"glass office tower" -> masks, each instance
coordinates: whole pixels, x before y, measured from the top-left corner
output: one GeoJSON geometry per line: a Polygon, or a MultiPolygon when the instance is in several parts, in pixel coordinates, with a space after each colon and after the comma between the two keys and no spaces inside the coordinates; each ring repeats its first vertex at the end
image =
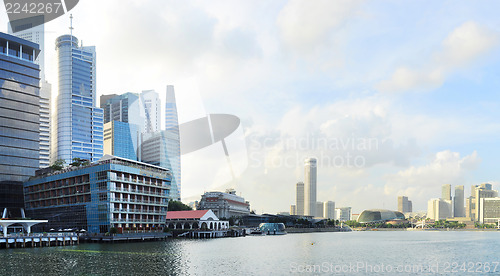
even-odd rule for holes
{"type": "Polygon", "coordinates": [[[40,123],[39,82],[39,65],[33,63],[40,51],[38,45],[11,35],[0,33],[0,210],[7,217],[21,217],[21,210],[24,206],[22,183],[35,174],[35,170],[39,168],[39,127],[40,123]]]}
{"type": "Polygon", "coordinates": [[[174,86],[168,84],[166,92],[166,100],[165,123],[165,128],[168,133],[167,150],[170,167],[167,167],[173,172],[172,186],[175,186],[178,197],[180,199],[181,189],[181,163],[180,140],[178,117],[175,94],[174,86]]]}
{"type": "Polygon", "coordinates": [[[96,107],[96,55],[95,46],[79,47],[77,38],[71,35],[63,35],[56,39],[56,47],[58,62],[58,77],[59,83],[55,111],[55,115],[53,127],[53,142],[51,159],[64,159],[68,165],[74,157],[88,160],[92,162],[96,161],[103,156],[103,109],[96,107]]]}

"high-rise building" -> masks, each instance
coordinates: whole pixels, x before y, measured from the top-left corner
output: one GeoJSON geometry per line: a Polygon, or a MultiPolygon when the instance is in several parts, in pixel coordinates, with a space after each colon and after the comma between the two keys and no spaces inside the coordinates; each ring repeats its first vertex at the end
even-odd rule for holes
{"type": "Polygon", "coordinates": [[[177,191],[180,198],[181,192],[181,161],[180,142],[180,138],[178,118],[175,94],[174,86],[168,84],[166,92],[165,120],[165,131],[169,133],[168,138],[169,136],[169,141],[167,143],[167,153],[169,160],[170,167],[169,168],[173,174],[172,185],[177,186],[177,191]]]}
{"type": "Polygon", "coordinates": [[[128,92],[121,95],[112,94],[110,95],[104,95],[100,96],[100,106],[103,110],[104,114],[104,124],[113,121],[118,121],[122,122],[129,123],[141,126],[143,123],[144,119],[140,117],[141,111],[140,112],[141,106],[139,102],[139,94],[128,92]]]}
{"type": "Polygon", "coordinates": [[[296,185],[296,215],[300,216],[304,216],[305,215],[304,210],[304,183],[302,182],[298,182],[296,185]]]}
{"type": "Polygon", "coordinates": [[[498,192],[492,189],[492,185],[488,183],[484,183],[480,185],[471,185],[471,196],[467,199],[466,204],[467,205],[466,210],[466,217],[470,218],[474,221],[479,221],[479,215],[478,213],[481,207],[480,204],[480,198],[492,198],[498,196],[498,192]]]}
{"type": "Polygon", "coordinates": [[[335,219],[335,202],[331,201],[327,201],[323,203],[323,217],[327,219],[335,219]]]}
{"type": "Polygon", "coordinates": [[[44,16],[42,15],[10,21],[8,25],[8,33],[26,40],[30,41],[39,45],[40,52],[37,56],[34,62],[39,65],[40,69],[40,147],[39,164],[40,168],[44,168],[50,166],[51,126],[51,84],[45,80],[44,55],[45,55],[44,38],[44,16]]]}
{"type": "Polygon", "coordinates": [[[480,201],[480,211],[478,217],[478,221],[483,224],[488,223],[492,224],[492,223],[496,224],[500,219],[500,198],[498,197],[494,197],[490,198],[481,198],[480,201]]]}
{"type": "Polygon", "coordinates": [[[435,220],[443,220],[451,217],[452,215],[452,202],[453,201],[440,198],[435,198],[437,199],[430,199],[428,202],[427,218],[435,220]]]}
{"type": "Polygon", "coordinates": [[[409,199],[408,201],[408,197],[404,196],[398,196],[398,211],[402,213],[412,212],[412,203],[409,199]]]}
{"type": "MultiPolygon", "coordinates": [[[[169,149],[175,146],[170,143],[176,143],[176,138],[175,134],[165,130],[166,131],[159,131],[151,133],[146,133],[142,134],[142,142],[140,145],[140,151],[141,161],[143,162],[170,169],[172,166],[170,162],[169,153],[169,149]]],[[[177,191],[178,186],[173,184],[170,192],[171,198],[176,200],[180,200],[180,194],[178,190],[177,191]]]]}
{"type": "Polygon", "coordinates": [[[291,205],[290,208],[290,215],[297,215],[296,210],[296,205],[291,205]]]}
{"type": "Polygon", "coordinates": [[[455,187],[454,204],[454,217],[465,217],[464,198],[464,186],[462,185],[455,187]]]}
{"type": "Polygon", "coordinates": [[[56,39],[56,48],[58,63],[58,82],[57,104],[54,109],[54,119],[52,127],[52,152],[51,156],[52,160],[63,159],[67,163],[71,163],[73,158],[80,158],[93,162],[99,160],[103,155],[103,109],[96,107],[96,54],[94,46],[78,46],[78,39],[71,35],[62,35],[56,39]]]}
{"type": "Polygon", "coordinates": [[[304,215],[309,216],[316,216],[316,199],[317,191],[316,187],[317,177],[317,160],[314,158],[307,158],[304,163],[305,167],[305,171],[304,178],[305,176],[304,187],[304,215]]]}
{"type": "Polygon", "coordinates": [[[39,150],[40,146],[39,137],[40,127],[39,66],[34,62],[40,52],[38,45],[29,41],[11,35],[0,33],[0,209],[0,213],[6,211],[8,217],[21,217],[21,210],[24,206],[23,189],[22,182],[35,175],[35,170],[39,168],[39,150]]]}
{"type": "Polygon", "coordinates": [[[316,205],[316,213],[315,217],[322,218],[324,217],[323,210],[323,202],[317,202],[316,205]]]}
{"type": "Polygon", "coordinates": [[[144,121],[144,125],[143,123],[144,128],[143,133],[152,133],[161,130],[160,124],[161,116],[160,118],[161,110],[161,102],[158,94],[153,90],[144,90],[140,95],[140,99],[142,107],[141,111],[145,112],[141,116],[144,121]]]}
{"type": "Polygon", "coordinates": [[[347,221],[352,220],[352,208],[350,207],[342,207],[338,208],[335,208],[336,215],[336,219],[337,219],[340,221],[347,221]]]}
{"type": "Polygon", "coordinates": [[[445,200],[452,200],[451,195],[451,184],[446,184],[442,185],[442,194],[441,198],[445,200]]]}
{"type": "Polygon", "coordinates": [[[104,124],[104,154],[112,155],[133,160],[138,160],[138,151],[140,139],[141,136],[139,126],[119,121],[112,121],[104,124]]]}

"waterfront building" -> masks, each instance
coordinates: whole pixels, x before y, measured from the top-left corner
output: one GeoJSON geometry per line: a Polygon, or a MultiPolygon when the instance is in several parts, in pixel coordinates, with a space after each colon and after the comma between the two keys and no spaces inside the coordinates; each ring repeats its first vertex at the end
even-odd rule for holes
{"type": "Polygon", "coordinates": [[[336,215],[336,219],[343,222],[347,221],[352,220],[352,208],[350,207],[338,207],[340,208],[335,208],[336,215]]]}
{"type": "Polygon", "coordinates": [[[78,46],[78,39],[71,35],[62,35],[56,39],[56,43],[58,82],[56,105],[54,109],[54,119],[52,127],[52,149],[51,160],[64,159],[67,165],[72,162],[73,158],[78,158],[88,160],[92,162],[98,161],[103,155],[103,109],[96,107],[96,52],[94,46],[78,46]]]}
{"type": "Polygon", "coordinates": [[[316,199],[317,191],[316,187],[317,177],[317,160],[314,158],[307,158],[304,163],[305,169],[304,178],[305,176],[304,187],[304,215],[309,216],[316,216],[316,199]]]}
{"type": "Polygon", "coordinates": [[[484,183],[480,185],[475,185],[471,186],[471,196],[466,203],[468,203],[467,214],[470,219],[474,221],[479,221],[479,213],[481,208],[480,203],[480,198],[492,198],[498,196],[498,191],[492,190],[492,185],[488,183],[484,183]]]}
{"type": "Polygon", "coordinates": [[[454,206],[454,217],[465,217],[464,198],[464,186],[462,185],[455,187],[454,206]]]}
{"type": "Polygon", "coordinates": [[[168,169],[124,158],[106,155],[99,161],[83,167],[69,167],[62,170],[35,177],[24,183],[24,190],[27,216],[49,220],[40,230],[47,231],[51,228],[58,229],[72,228],[83,229],[91,233],[104,233],[109,231],[111,227],[117,228],[119,232],[126,229],[155,230],[164,226],[166,217],[170,187],[171,175],[168,169]]]}
{"type": "Polygon", "coordinates": [[[161,102],[158,94],[153,90],[145,90],[140,94],[141,112],[145,112],[141,116],[143,119],[143,127],[144,125],[143,133],[152,133],[161,130],[160,124],[161,116],[160,118],[161,110],[161,102]]]}
{"type": "Polygon", "coordinates": [[[500,197],[493,197],[491,198],[480,198],[480,206],[478,218],[479,218],[478,221],[483,224],[491,224],[496,223],[500,221],[500,197]]]}
{"type": "Polygon", "coordinates": [[[304,214],[304,183],[302,182],[298,182],[296,185],[296,215],[301,216],[305,215],[304,214]]]}
{"type": "Polygon", "coordinates": [[[166,218],[166,224],[167,228],[171,229],[194,230],[225,230],[229,229],[229,221],[222,221],[216,216],[212,210],[194,210],[192,211],[168,211],[166,218]]]}
{"type": "Polygon", "coordinates": [[[136,125],[120,121],[111,121],[104,124],[104,154],[112,155],[129,159],[134,160],[138,160],[138,151],[140,139],[140,127],[136,125]]]}
{"type": "Polygon", "coordinates": [[[165,119],[165,131],[170,134],[166,135],[168,139],[167,144],[166,142],[169,162],[170,167],[168,167],[173,173],[172,185],[176,187],[179,199],[181,196],[181,162],[180,139],[178,117],[175,94],[174,86],[168,84],[166,91],[165,119]]]}
{"type": "Polygon", "coordinates": [[[427,218],[429,218],[437,221],[438,220],[443,220],[452,217],[452,202],[451,200],[447,200],[440,198],[436,198],[434,199],[430,199],[428,202],[427,218]]]}
{"type": "Polygon", "coordinates": [[[290,208],[290,215],[297,215],[296,212],[296,205],[291,205],[290,208]]]}
{"type": "Polygon", "coordinates": [[[452,200],[451,195],[451,184],[446,184],[442,185],[442,194],[441,198],[445,200],[452,200]]]}
{"type": "Polygon", "coordinates": [[[221,218],[239,217],[250,214],[250,204],[243,197],[237,196],[235,190],[229,189],[224,192],[207,192],[203,194],[199,203],[196,210],[212,210],[215,214],[217,216],[221,218]]]}
{"type": "Polygon", "coordinates": [[[40,79],[40,140],[39,167],[44,168],[50,166],[50,149],[51,143],[50,139],[51,133],[51,84],[45,80],[44,56],[45,52],[44,41],[44,15],[9,21],[8,26],[8,33],[17,37],[30,41],[39,45],[40,52],[35,58],[34,62],[39,65],[40,71],[39,75],[40,79]]]}
{"type": "Polygon", "coordinates": [[[365,210],[358,216],[357,221],[360,223],[367,223],[390,222],[394,222],[398,223],[403,222],[405,221],[405,217],[403,213],[398,211],[394,211],[382,209],[373,209],[369,210],[365,210]]]}
{"type": "Polygon", "coordinates": [[[335,219],[335,202],[331,201],[327,201],[323,203],[323,217],[327,219],[335,219]]]}
{"type": "Polygon", "coordinates": [[[39,70],[39,65],[34,62],[40,53],[39,46],[32,42],[0,32],[0,145],[0,210],[5,213],[7,217],[21,217],[24,204],[22,182],[27,180],[31,176],[35,175],[35,171],[39,168],[40,128],[39,70]]]}
{"type": "Polygon", "coordinates": [[[405,213],[412,212],[412,203],[409,199],[408,201],[408,197],[404,196],[398,196],[398,211],[402,213],[405,213]]]}
{"type": "Polygon", "coordinates": [[[323,202],[317,202],[316,205],[316,212],[315,217],[322,218],[324,217],[323,210],[323,202]]]}

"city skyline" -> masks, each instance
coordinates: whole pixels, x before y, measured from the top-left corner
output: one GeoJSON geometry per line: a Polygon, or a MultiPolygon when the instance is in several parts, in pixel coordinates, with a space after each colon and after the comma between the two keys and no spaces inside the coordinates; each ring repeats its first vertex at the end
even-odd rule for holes
{"type": "MultiPolygon", "coordinates": [[[[251,162],[238,180],[230,183],[208,183],[206,189],[231,186],[246,195],[256,209],[274,212],[285,210],[293,201],[293,190],[284,187],[296,182],[302,172],[300,163],[306,156],[317,156],[320,169],[318,175],[318,202],[324,193],[335,199],[338,206],[353,206],[353,213],[370,208],[396,209],[395,195],[405,195],[412,199],[414,210],[424,210],[429,197],[439,197],[441,184],[464,185],[464,194],[470,194],[469,186],[487,182],[497,187],[499,182],[495,167],[500,125],[494,118],[499,117],[496,73],[499,59],[498,51],[499,23],[493,11],[498,4],[478,5],[463,3],[402,4],[357,2],[333,4],[319,1],[306,7],[295,1],[271,4],[239,2],[229,4],[188,2],[182,6],[173,2],[167,6],[108,1],[100,11],[95,9],[96,1],[81,2],[74,10],[74,35],[84,40],[83,45],[94,45],[98,48],[97,95],[147,89],[163,91],[166,83],[176,86],[180,124],[184,123],[195,108],[186,104],[193,94],[200,95],[207,108],[216,112],[236,114],[241,118],[251,162]],[[307,137],[316,142],[329,137],[329,144],[350,144],[349,139],[375,139],[377,146],[363,149],[358,141],[352,146],[331,150],[307,144],[307,137]],[[363,166],[336,166],[321,155],[346,159],[346,153],[364,158],[363,166]],[[285,140],[306,141],[305,148],[283,146],[285,140]],[[110,19],[104,12],[114,5],[125,6],[110,19]],[[273,200],[270,187],[284,191],[283,199],[273,200]],[[297,8],[305,11],[298,17],[291,16],[297,8]],[[314,19],[306,16],[317,11],[321,15],[314,19]],[[283,160],[293,160],[290,166],[280,165],[283,160]],[[429,14],[426,20],[418,19],[417,14],[429,14]],[[118,66],[124,57],[128,57],[126,66],[118,66]],[[261,19],[258,23],[253,20],[258,13],[261,19]]],[[[55,52],[51,45],[58,36],[68,32],[68,14],[44,25],[47,54],[45,58],[46,78],[56,88],[55,52]]],[[[194,165],[199,175],[210,173],[203,168],[204,159],[194,165]]],[[[187,177],[186,186],[201,182],[201,178],[187,177]]],[[[3,13],[3,28],[6,33],[7,17],[3,13]]]]}

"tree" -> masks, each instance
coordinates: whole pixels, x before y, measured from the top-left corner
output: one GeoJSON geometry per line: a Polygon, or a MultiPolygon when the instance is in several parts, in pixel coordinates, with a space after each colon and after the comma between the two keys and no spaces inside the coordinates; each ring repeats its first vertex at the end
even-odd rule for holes
{"type": "Polygon", "coordinates": [[[66,163],[64,159],[58,159],[49,167],[52,169],[58,171],[63,169],[65,164],[66,163]]]}
{"type": "Polygon", "coordinates": [[[76,157],[72,159],[73,161],[70,165],[74,167],[77,167],[90,165],[90,164],[89,160],[83,159],[76,157]]]}
{"type": "Polygon", "coordinates": [[[188,211],[193,209],[189,206],[179,201],[171,200],[168,204],[168,211],[188,211]]]}

